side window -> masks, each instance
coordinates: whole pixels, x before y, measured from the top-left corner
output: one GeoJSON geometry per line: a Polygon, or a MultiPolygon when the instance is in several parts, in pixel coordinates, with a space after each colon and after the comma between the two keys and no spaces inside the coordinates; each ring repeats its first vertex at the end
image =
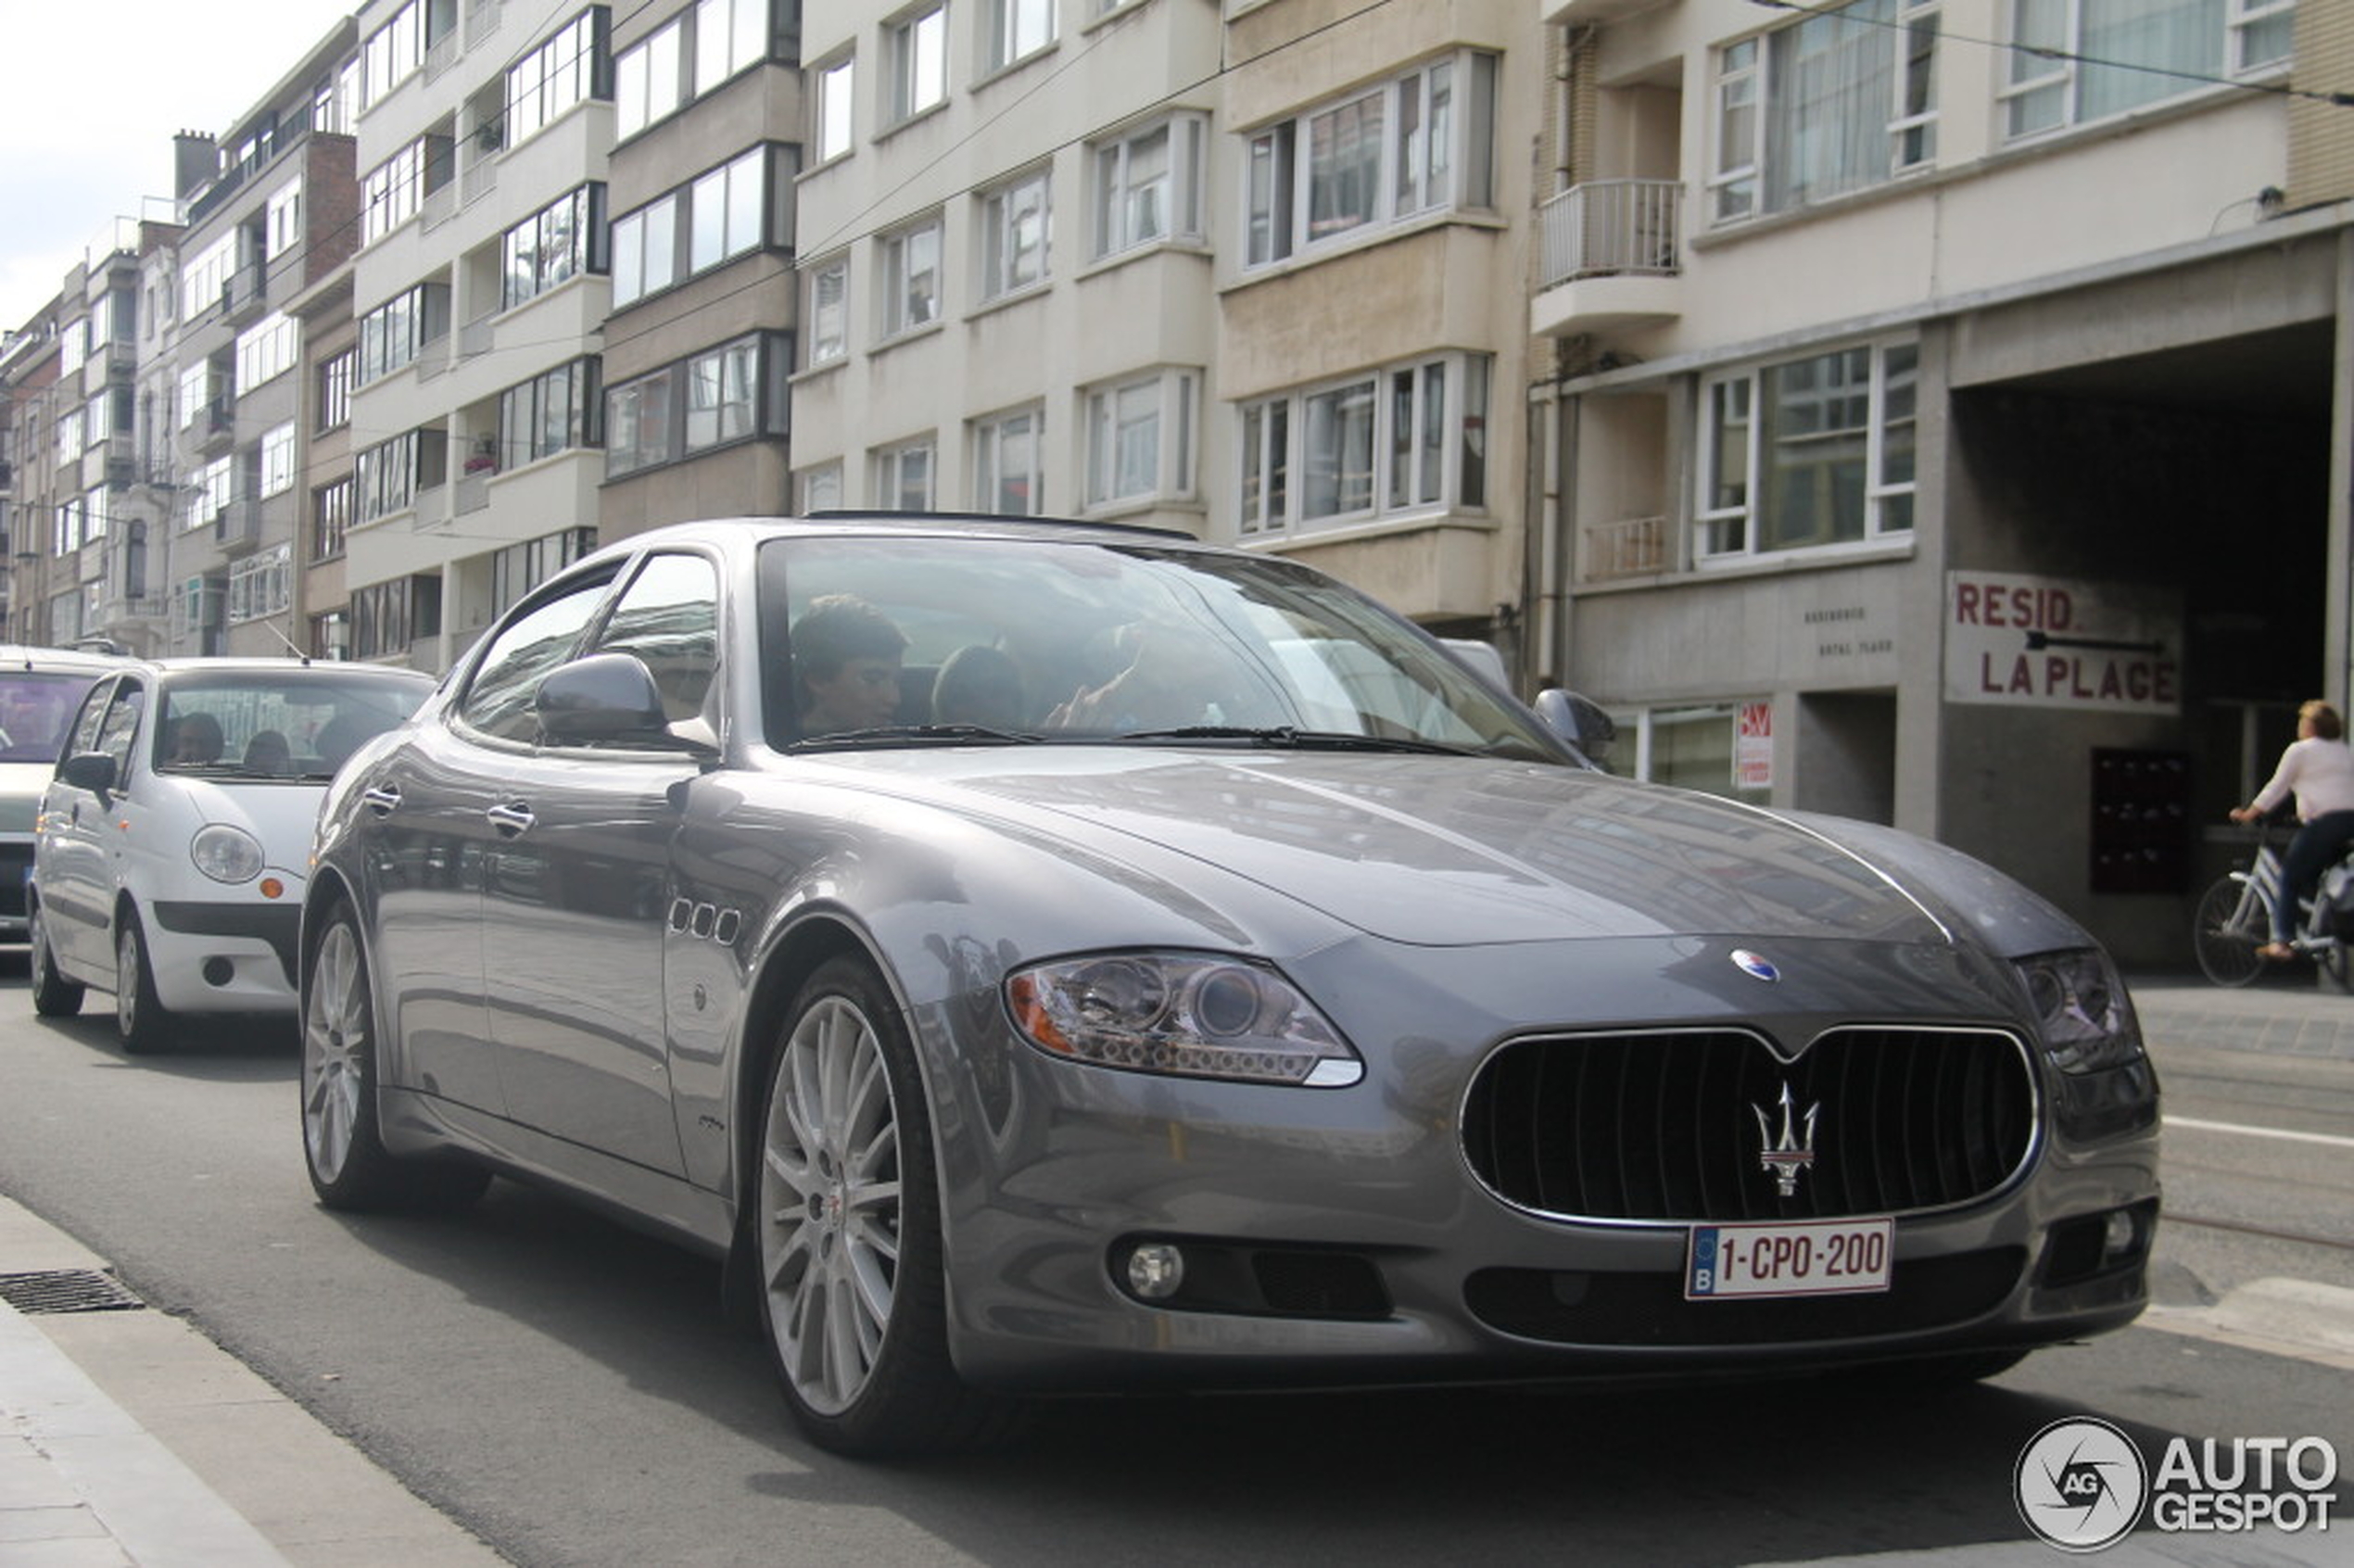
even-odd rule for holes
{"type": "Polygon", "coordinates": [[[68,742],[60,754],[60,758],[98,749],[98,734],[113,689],[112,682],[100,682],[88,693],[75,719],[68,742]]]}
{"type": "Polygon", "coordinates": [[[113,757],[117,780],[128,779],[134,740],[146,705],[146,689],[136,681],[126,679],[119,683],[106,711],[93,748],[113,757]]]}
{"type": "Polygon", "coordinates": [[[573,655],[582,634],[611,586],[612,575],[608,571],[585,581],[575,580],[555,597],[539,601],[500,628],[476,668],[458,710],[462,722],[489,737],[526,743],[536,742],[538,731],[531,702],[540,677],[573,655]]]}
{"type": "Polygon", "coordinates": [[[652,556],[622,595],[598,645],[598,651],[632,653],[647,665],[663,695],[666,716],[672,723],[702,714],[716,665],[717,582],[713,563],[699,555],[676,553],[652,556]]]}

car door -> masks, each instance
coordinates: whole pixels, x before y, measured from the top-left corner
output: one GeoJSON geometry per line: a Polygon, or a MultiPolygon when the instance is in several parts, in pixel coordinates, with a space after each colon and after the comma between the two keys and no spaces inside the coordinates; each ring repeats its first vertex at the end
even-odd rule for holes
{"type": "Polygon", "coordinates": [[[502,936],[486,922],[486,889],[497,876],[501,838],[496,815],[516,765],[529,752],[527,696],[538,675],[571,654],[606,594],[607,577],[553,589],[493,632],[453,713],[415,726],[374,765],[361,785],[361,848],[372,891],[373,965],[398,1056],[392,1078],[433,1094],[495,1114],[507,1114],[508,1101],[485,997],[493,973],[509,960],[502,936]]]}
{"type": "Polygon", "coordinates": [[[112,759],[115,782],[104,796],[57,777],[47,788],[41,815],[35,868],[46,936],[62,969],[73,977],[112,985],[114,970],[111,911],[119,840],[130,830],[136,810],[126,797],[132,779],[135,746],[149,699],[145,678],[127,674],[93,689],[67,743],[66,755],[98,751],[112,759]]]}
{"type": "MultiPolygon", "coordinates": [[[[496,814],[500,838],[485,893],[490,962],[490,1026],[500,1049],[511,1117],[538,1129],[668,1174],[684,1170],[671,1095],[664,1016],[664,951],[673,885],[671,860],[683,786],[699,773],[696,759],[678,751],[620,743],[592,746],[544,746],[514,759],[496,814]]],[[[717,578],[713,563],[697,553],[669,552],[650,555],[634,572],[586,651],[630,653],[647,664],[677,729],[706,734],[702,711],[715,663],[717,578]]]]}

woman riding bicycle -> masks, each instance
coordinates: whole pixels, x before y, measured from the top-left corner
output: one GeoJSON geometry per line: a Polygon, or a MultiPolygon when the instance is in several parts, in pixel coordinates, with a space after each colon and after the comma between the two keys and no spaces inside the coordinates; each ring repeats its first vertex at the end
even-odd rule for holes
{"type": "Polygon", "coordinates": [[[2335,708],[2316,699],[2299,706],[2297,740],[2284,749],[2274,775],[2248,805],[2230,811],[2232,821],[2254,822],[2294,794],[2300,824],[2283,859],[2283,895],[2272,906],[2273,940],[2257,950],[2259,958],[2282,962],[2297,956],[2294,942],[2300,904],[2313,895],[2322,872],[2354,842],[2354,752],[2344,740],[2344,724],[2335,708]]]}

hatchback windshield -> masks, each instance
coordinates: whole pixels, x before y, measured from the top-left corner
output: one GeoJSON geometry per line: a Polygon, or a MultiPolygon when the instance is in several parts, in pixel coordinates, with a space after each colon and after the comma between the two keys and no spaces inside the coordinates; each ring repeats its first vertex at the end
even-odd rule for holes
{"type": "Polygon", "coordinates": [[[199,772],[259,778],[318,778],[331,776],[362,741],[404,721],[431,690],[425,683],[385,680],[310,668],[307,677],[225,673],[180,677],[167,687],[154,764],[160,772],[199,772]]]}
{"type": "Polygon", "coordinates": [[[767,732],[776,745],[866,745],[951,740],[1170,740],[1476,752],[1563,761],[1563,752],[1525,715],[1431,640],[1352,590],[1287,563],[1139,543],[844,537],[777,540],[763,553],[761,633],[768,690],[767,732]]]}
{"type": "Polygon", "coordinates": [[[99,672],[52,673],[19,669],[0,673],[0,763],[55,763],[60,755],[70,720],[99,672]]]}

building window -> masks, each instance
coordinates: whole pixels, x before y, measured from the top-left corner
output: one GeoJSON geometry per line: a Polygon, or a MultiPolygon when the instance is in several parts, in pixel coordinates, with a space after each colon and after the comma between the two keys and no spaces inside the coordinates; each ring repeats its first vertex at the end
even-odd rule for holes
{"type": "Polygon", "coordinates": [[[1087,504],[1095,509],[1187,498],[1192,492],[1194,397],[1198,376],[1190,371],[1164,370],[1092,390],[1087,395],[1087,504]]]}
{"type": "Polygon", "coordinates": [[[513,468],[567,450],[599,446],[601,442],[602,398],[600,379],[601,360],[594,355],[560,365],[500,394],[500,432],[502,468],[513,468]]]}
{"type": "Polygon", "coordinates": [[[82,519],[84,543],[104,538],[108,531],[109,518],[108,509],[109,501],[108,492],[103,486],[87,490],[82,499],[83,514],[82,519]]]}
{"type": "Polygon", "coordinates": [[[1172,239],[1197,240],[1201,237],[1199,189],[1202,169],[1203,120],[1193,115],[1180,115],[1095,146],[1092,153],[1095,173],[1094,253],[1099,258],[1172,239]]]}
{"type": "Polygon", "coordinates": [[[607,272],[609,262],[605,254],[604,184],[592,182],[567,194],[523,222],[507,231],[503,240],[502,308],[512,308],[530,300],[577,275],[607,272]]]}
{"type": "Polygon", "coordinates": [[[888,74],[888,123],[898,124],[945,101],[946,95],[946,7],[936,4],[886,25],[883,33],[884,58],[888,74]]]}
{"type": "Polygon", "coordinates": [[[420,68],[424,58],[422,4],[415,0],[399,7],[386,24],[369,36],[361,51],[359,107],[363,111],[377,102],[420,68]]]}
{"type": "Polygon", "coordinates": [[[266,258],[274,258],[290,254],[302,244],[302,184],[298,176],[269,198],[266,212],[266,258]]]}
{"type": "Polygon", "coordinates": [[[680,199],[676,193],[666,195],[614,221],[612,233],[613,304],[617,308],[670,286],[677,278],[677,221],[680,199]]]}
{"type": "Polygon", "coordinates": [[[233,232],[198,251],[182,269],[182,318],[192,321],[222,300],[235,267],[237,236],[233,232]]]}
{"type": "Polygon", "coordinates": [[[980,201],[982,262],[982,297],[992,299],[1038,285],[1047,276],[1049,207],[1049,181],[1047,171],[1038,171],[985,193],[980,201]]]}
{"type": "Polygon", "coordinates": [[[698,178],[691,186],[688,270],[690,275],[712,268],[758,247],[762,243],[766,203],[765,176],[766,162],[764,149],[756,148],[698,178]]]}
{"type": "Polygon", "coordinates": [[[1246,535],[1485,505],[1490,363],[1485,356],[1446,355],[1400,364],[1241,405],[1238,527],[1246,535]]]}
{"type": "Polygon", "coordinates": [[[987,0],[986,33],[982,57],[984,72],[1002,70],[1054,43],[1056,23],[1056,0],[987,0]]]}
{"type": "Polygon", "coordinates": [[[876,473],[875,490],[881,507],[894,511],[930,512],[934,503],[935,444],[930,437],[877,451],[875,458],[876,473]]]}
{"type": "Polygon", "coordinates": [[[584,10],[506,70],[505,144],[509,148],[520,145],[578,105],[593,98],[610,96],[603,63],[606,56],[607,9],[600,5],[584,10]]]}
{"type": "Polygon", "coordinates": [[[1488,207],[1493,201],[1493,133],[1496,60],[1488,54],[1467,53],[1446,57],[1366,92],[1318,107],[1250,135],[1245,144],[1246,265],[1262,265],[1284,259],[1300,248],[1436,210],[1488,207]]]}
{"type": "Polygon", "coordinates": [[[705,94],[769,54],[769,0],[699,0],[696,9],[695,94],[705,94]]]}
{"type": "Polygon", "coordinates": [[[613,304],[619,308],[772,243],[791,243],[781,231],[787,210],[783,195],[796,172],[791,149],[763,144],[614,221],[612,232],[613,304]]]}
{"type": "Polygon", "coordinates": [[[425,195],[448,183],[453,164],[447,137],[424,137],[411,142],[368,173],[363,182],[361,240],[362,247],[373,245],[416,216],[425,195]]]}
{"type": "Polygon", "coordinates": [[[318,416],[314,430],[323,433],[348,424],[349,421],[349,401],[356,350],[347,349],[322,362],[318,373],[318,416]]]}
{"type": "Polygon", "coordinates": [[[2292,39],[2295,4],[2281,0],[2107,0],[2069,5],[2066,0],[2009,0],[2011,44],[2007,82],[2002,93],[2006,133],[2014,139],[2106,118],[2198,90],[2223,78],[2270,71],[2287,63],[2292,39]]]}
{"type": "Polygon", "coordinates": [[[337,608],[310,617],[310,653],[312,658],[332,661],[348,660],[351,655],[351,624],[348,609],[337,608]]]}
{"type": "Polygon", "coordinates": [[[1619,729],[1614,755],[1628,755],[1634,777],[1643,780],[1764,803],[1771,792],[1768,784],[1744,781],[1740,722],[1744,709],[1759,710],[1761,702],[1743,700],[1695,705],[1653,708],[1612,714],[1619,729]]]}
{"type": "Polygon", "coordinates": [[[352,480],[347,474],[311,491],[311,556],[313,560],[324,560],[339,556],[344,552],[345,539],[351,521],[352,480]]]}
{"type": "Polygon", "coordinates": [[[847,354],[849,263],[846,257],[839,256],[813,265],[809,272],[809,292],[806,312],[808,337],[808,364],[813,367],[839,360],[847,354]]]}
{"type": "Polygon", "coordinates": [[[626,139],[678,109],[689,99],[685,56],[682,44],[686,21],[677,17],[616,57],[614,69],[615,139],[626,139]]]}
{"type": "Polygon", "coordinates": [[[803,475],[800,487],[802,511],[804,515],[820,512],[840,509],[843,503],[842,465],[837,462],[813,468],[803,475]]]}
{"type": "Polygon", "coordinates": [[[854,60],[845,57],[816,68],[814,112],[816,158],[821,162],[848,154],[853,148],[854,125],[853,117],[854,60]]]}
{"type": "Polygon", "coordinates": [[[941,319],[941,289],[942,222],[936,217],[883,237],[879,246],[881,278],[881,318],[879,335],[885,341],[931,324],[941,319]]]}
{"type": "Polygon", "coordinates": [[[239,335],[235,343],[235,368],[233,392],[240,394],[250,391],[294,368],[299,352],[299,333],[296,322],[281,313],[273,313],[253,327],[239,335]]]}
{"type": "Polygon", "coordinates": [[[492,613],[495,618],[518,602],[526,593],[596,549],[596,532],[593,528],[575,527],[498,550],[492,556],[492,613]]]}
{"type": "Polygon", "coordinates": [[[1791,26],[1728,46],[1717,56],[1716,133],[1710,185],[1713,217],[1720,222],[1800,208],[1885,183],[1934,160],[1936,115],[1933,93],[1939,19],[1935,0],[1854,0],[1853,5],[1815,14],[1791,26]]]}
{"type": "Polygon", "coordinates": [[[1906,343],[1850,348],[1712,379],[1703,386],[1695,553],[1718,559],[1909,536],[1913,525],[1918,345],[1906,343]]]}
{"type": "Polygon", "coordinates": [[[354,462],[355,524],[363,525],[413,506],[420,492],[447,481],[447,433],[437,429],[416,429],[361,451],[354,462]]]}
{"type": "Polygon", "coordinates": [[[227,619],[232,625],[285,613],[291,605],[291,544],[282,543],[233,563],[229,569],[227,589],[227,619]]]}
{"type": "Polygon", "coordinates": [[[437,575],[422,574],[354,588],[349,595],[350,652],[355,659],[374,660],[408,657],[413,643],[440,635],[441,581],[437,575]]]}
{"type": "Polygon", "coordinates": [[[222,457],[207,463],[194,474],[188,492],[188,509],[183,519],[183,530],[212,525],[221,520],[234,498],[234,472],[231,457],[222,457]]]}
{"type": "Polygon", "coordinates": [[[445,284],[424,284],[403,292],[361,317],[355,369],[358,384],[364,386],[413,363],[427,345],[445,338],[449,330],[449,291],[445,284]]]}
{"type": "Polygon", "coordinates": [[[791,340],[780,334],[757,333],[725,343],[612,388],[606,398],[605,440],[609,480],[681,460],[748,438],[783,436],[790,431],[785,387],[791,362],[791,340]]]}
{"type": "Polygon", "coordinates": [[[1046,510],[1043,460],[1043,409],[1033,407],[975,423],[971,432],[974,459],[974,505],[979,512],[1005,515],[1044,515],[1046,510]]]}
{"type": "Polygon", "coordinates": [[[296,425],[290,422],[265,432],[259,449],[259,495],[268,498],[292,489],[296,477],[296,425]]]}

